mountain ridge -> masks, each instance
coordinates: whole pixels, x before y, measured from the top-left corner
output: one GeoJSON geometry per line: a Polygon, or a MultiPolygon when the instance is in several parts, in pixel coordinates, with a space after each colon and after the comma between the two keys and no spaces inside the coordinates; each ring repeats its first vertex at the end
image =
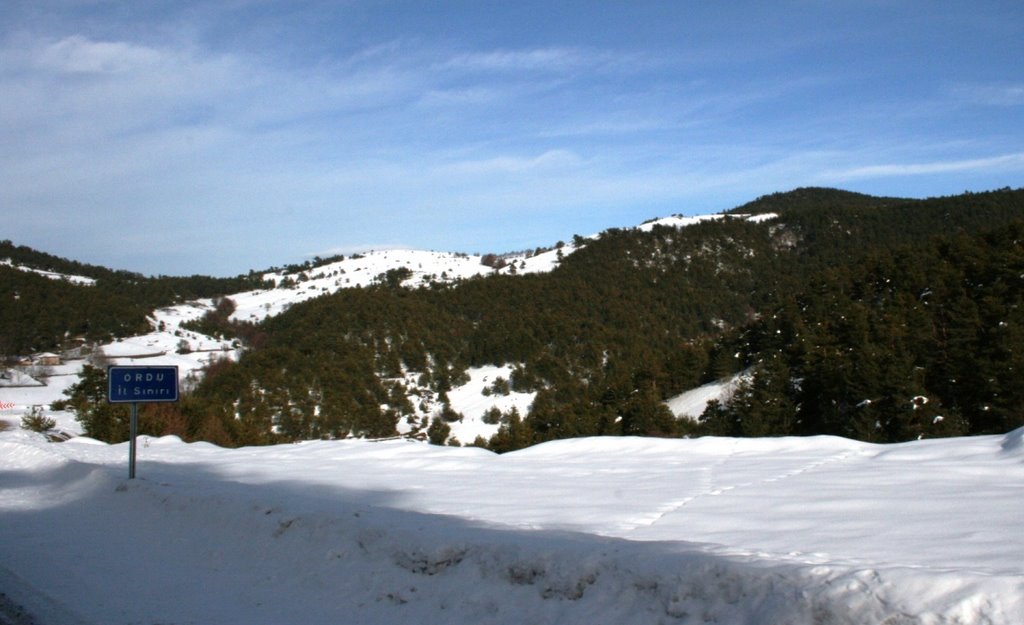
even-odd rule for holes
{"type": "Polygon", "coordinates": [[[768,194],[724,212],[757,214],[769,212],[782,213],[798,208],[811,207],[819,210],[833,206],[872,208],[915,203],[923,200],[904,198],[876,196],[827,187],[800,187],[787,191],[768,194]]]}

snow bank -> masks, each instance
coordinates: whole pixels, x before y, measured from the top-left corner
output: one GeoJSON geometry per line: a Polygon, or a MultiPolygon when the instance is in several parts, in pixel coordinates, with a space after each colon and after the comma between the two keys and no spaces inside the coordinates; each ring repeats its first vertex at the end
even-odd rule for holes
{"type": "Polygon", "coordinates": [[[0,583],[44,623],[382,623],[631,623],[1016,624],[1024,610],[1024,547],[1018,539],[1024,466],[1019,454],[1023,430],[1010,435],[877,446],[835,438],[657,440],[633,438],[560,441],[500,456],[479,449],[435,447],[408,441],[333,441],[230,450],[168,438],[140,440],[138,480],[126,481],[126,445],[48,444],[25,432],[0,433],[0,583]]]}
{"type": "Polygon", "coordinates": [[[1005,435],[1001,444],[1002,451],[1007,454],[1024,460],[1024,428],[1020,428],[1005,435]]]}

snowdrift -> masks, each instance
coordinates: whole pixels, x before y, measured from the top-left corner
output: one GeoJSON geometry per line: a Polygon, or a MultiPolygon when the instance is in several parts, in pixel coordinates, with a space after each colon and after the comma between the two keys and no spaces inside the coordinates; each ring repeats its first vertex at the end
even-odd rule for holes
{"type": "Polygon", "coordinates": [[[138,480],[126,480],[127,445],[110,446],[85,439],[54,445],[23,431],[0,433],[0,589],[47,625],[67,623],[367,623],[735,623],[908,624],[971,623],[1016,624],[1024,612],[1024,547],[1018,538],[1024,477],[1023,429],[1007,435],[877,446],[836,438],[654,440],[607,438],[560,441],[501,456],[473,448],[445,448],[407,441],[340,441],[230,450],[168,438],[140,440],[138,480]]]}

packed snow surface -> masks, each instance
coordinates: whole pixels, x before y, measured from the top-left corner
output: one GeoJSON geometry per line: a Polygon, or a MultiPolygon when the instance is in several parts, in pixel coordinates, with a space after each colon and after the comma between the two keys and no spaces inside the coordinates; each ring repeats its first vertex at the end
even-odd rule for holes
{"type": "Polygon", "coordinates": [[[554,442],[500,456],[477,448],[438,447],[406,440],[317,442],[232,450],[170,438],[140,438],[137,479],[127,480],[127,444],[112,446],[81,438],[57,445],[20,429],[0,433],[0,589],[45,625],[165,623],[269,624],[522,623],[940,624],[1020,624],[1024,615],[1024,505],[1024,429],[1000,436],[922,441],[882,447],[833,437],[762,439],[694,439],[589,438],[554,442]]]}

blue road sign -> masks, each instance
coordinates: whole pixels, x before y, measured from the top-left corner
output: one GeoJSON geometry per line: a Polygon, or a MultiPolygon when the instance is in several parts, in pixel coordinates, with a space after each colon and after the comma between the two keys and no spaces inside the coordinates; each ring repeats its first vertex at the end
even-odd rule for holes
{"type": "Polygon", "coordinates": [[[109,366],[108,371],[108,403],[131,403],[174,402],[178,401],[178,366],[109,366]]]}

